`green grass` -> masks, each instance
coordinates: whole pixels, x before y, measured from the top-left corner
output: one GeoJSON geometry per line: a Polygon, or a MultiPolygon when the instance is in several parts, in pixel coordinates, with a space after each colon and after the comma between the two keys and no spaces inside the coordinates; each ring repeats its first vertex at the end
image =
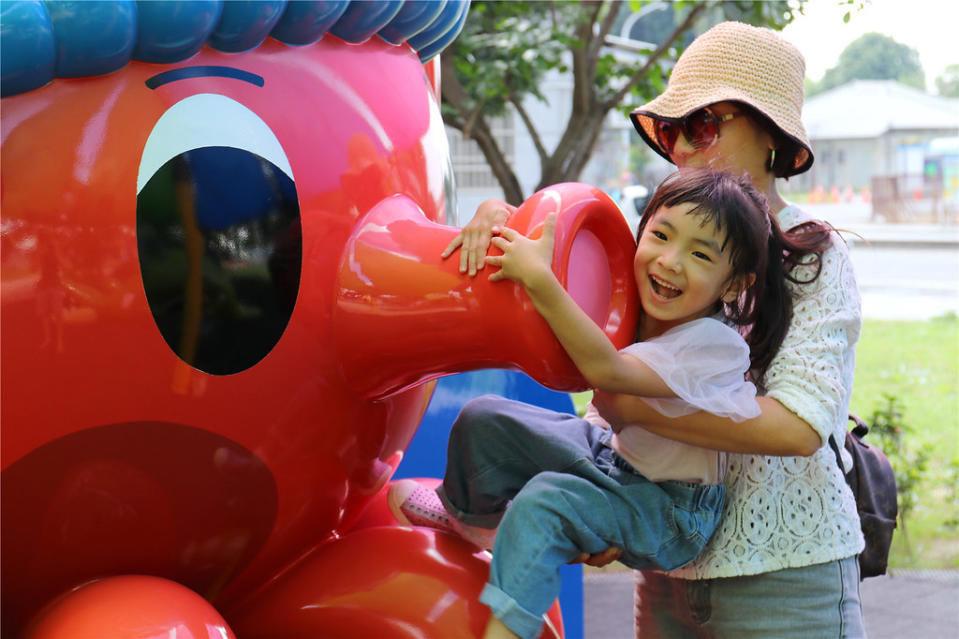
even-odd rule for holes
{"type": "Polygon", "coordinates": [[[932,450],[926,474],[917,491],[917,505],[906,521],[906,534],[901,528],[896,532],[890,561],[891,567],[915,569],[959,568],[959,534],[947,522],[959,519],[959,505],[948,483],[955,480],[949,466],[959,460],[959,322],[954,314],[926,321],[888,321],[866,320],[857,350],[856,378],[850,410],[865,419],[885,405],[884,394],[896,397],[903,412],[902,422],[912,428],[903,443],[914,450],[927,444],[932,450]]]}
{"type": "MultiPolygon", "coordinates": [[[[959,321],[954,314],[926,321],[890,321],[866,320],[857,350],[855,385],[850,410],[867,421],[874,411],[887,405],[883,394],[895,396],[903,413],[902,422],[912,428],[904,443],[914,449],[928,444],[932,450],[926,474],[918,490],[917,506],[906,521],[906,534],[900,529],[895,533],[890,565],[895,568],[912,569],[959,569],[959,534],[947,522],[959,519],[959,508],[955,490],[949,490],[949,482],[956,480],[950,473],[950,464],[959,463],[959,321]]],[[[592,393],[573,394],[574,404],[581,414],[592,393]]]]}

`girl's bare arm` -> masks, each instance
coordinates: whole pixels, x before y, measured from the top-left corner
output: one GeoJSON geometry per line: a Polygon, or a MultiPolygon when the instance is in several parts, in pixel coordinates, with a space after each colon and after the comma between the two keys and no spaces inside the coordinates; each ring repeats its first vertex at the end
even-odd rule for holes
{"type": "Polygon", "coordinates": [[[590,386],[610,392],[628,393],[648,397],[676,397],[674,393],[653,370],[638,358],[618,352],[604,332],[576,303],[556,278],[551,268],[555,216],[549,215],[545,223],[542,238],[533,241],[508,228],[499,229],[500,236],[493,238],[492,243],[504,252],[502,256],[488,257],[487,263],[502,268],[490,276],[491,281],[510,279],[523,285],[535,307],[548,323],[553,332],[590,386]]]}

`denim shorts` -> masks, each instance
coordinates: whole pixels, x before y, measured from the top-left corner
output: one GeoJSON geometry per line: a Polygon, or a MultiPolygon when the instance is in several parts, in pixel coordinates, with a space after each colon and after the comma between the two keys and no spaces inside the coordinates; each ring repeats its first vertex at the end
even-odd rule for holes
{"type": "Polygon", "coordinates": [[[635,605],[636,639],[862,639],[866,637],[859,593],[859,568],[856,556],[806,567],[787,569],[751,576],[697,580],[672,578],[661,573],[637,571],[635,605]]]}

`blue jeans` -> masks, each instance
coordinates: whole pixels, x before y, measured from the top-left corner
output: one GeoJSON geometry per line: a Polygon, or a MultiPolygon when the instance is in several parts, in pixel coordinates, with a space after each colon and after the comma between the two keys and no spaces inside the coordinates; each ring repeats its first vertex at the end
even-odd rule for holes
{"type": "Polygon", "coordinates": [[[488,395],[466,404],[455,422],[450,437],[446,475],[438,493],[448,511],[466,524],[488,528],[498,527],[489,581],[480,597],[496,617],[520,637],[536,637],[541,630],[542,616],[560,593],[560,567],[582,553],[597,553],[613,545],[625,550],[620,561],[633,568],[669,570],[689,562],[699,554],[717,526],[725,494],[725,486],[649,481],[616,455],[609,446],[610,433],[578,417],[488,395]]]}
{"type": "Polygon", "coordinates": [[[698,580],[678,579],[652,572],[637,573],[635,605],[637,639],[862,639],[866,638],[859,594],[859,569],[856,556],[806,567],[786,569],[752,576],[698,580]]]}

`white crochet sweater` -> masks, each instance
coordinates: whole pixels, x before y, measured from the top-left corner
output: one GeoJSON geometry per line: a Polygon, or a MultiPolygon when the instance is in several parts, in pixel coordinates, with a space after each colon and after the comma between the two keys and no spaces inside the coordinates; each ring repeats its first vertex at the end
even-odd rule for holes
{"type": "MultiPolygon", "coordinates": [[[[793,321],[779,351],[766,373],[764,395],[772,397],[810,424],[821,435],[823,446],[811,457],[774,457],[740,454],[729,454],[730,466],[726,480],[727,498],[720,526],[702,554],[691,563],[668,574],[675,577],[698,579],[752,575],[793,567],[803,567],[855,555],[863,549],[864,543],[853,497],[844,480],[827,437],[833,433],[840,444],[844,439],[854,371],[854,348],[861,330],[860,298],[847,248],[841,238],[834,235],[832,247],[824,253],[821,275],[812,285],[789,285],[794,298],[793,321]]],[[[787,230],[811,218],[793,205],[778,212],[780,227],[787,230]]],[[[800,265],[793,273],[801,280],[807,280],[812,270],[800,265]]],[[[844,457],[845,466],[852,461],[844,457]]]]}

